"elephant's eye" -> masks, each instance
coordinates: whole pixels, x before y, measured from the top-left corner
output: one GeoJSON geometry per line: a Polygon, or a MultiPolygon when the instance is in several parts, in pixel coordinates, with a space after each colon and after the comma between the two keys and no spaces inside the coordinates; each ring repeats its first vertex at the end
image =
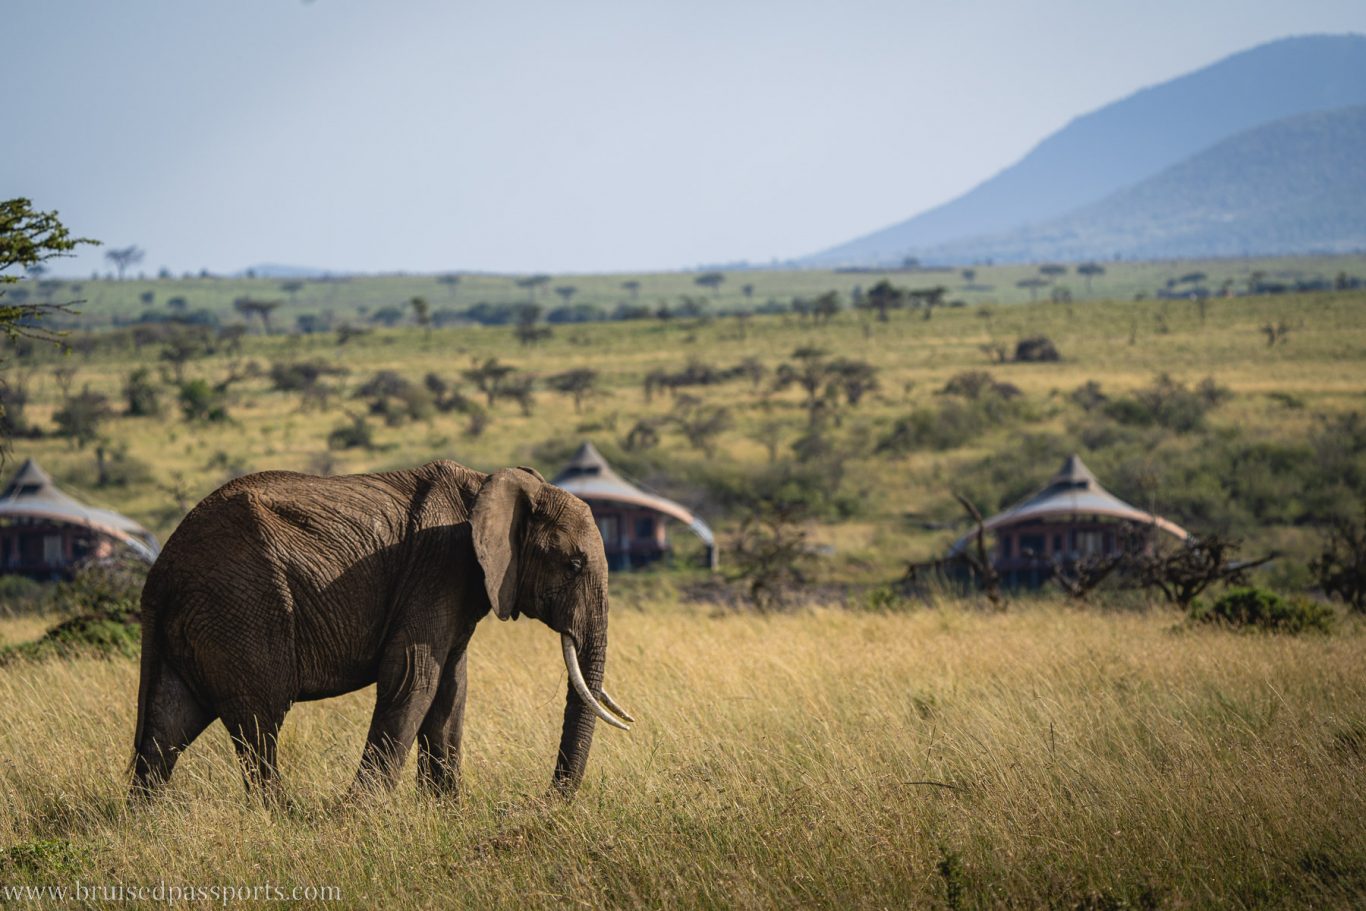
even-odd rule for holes
{"type": "Polygon", "coordinates": [[[571,571],[576,575],[581,574],[586,564],[584,557],[580,555],[576,555],[570,558],[569,563],[571,571]]]}

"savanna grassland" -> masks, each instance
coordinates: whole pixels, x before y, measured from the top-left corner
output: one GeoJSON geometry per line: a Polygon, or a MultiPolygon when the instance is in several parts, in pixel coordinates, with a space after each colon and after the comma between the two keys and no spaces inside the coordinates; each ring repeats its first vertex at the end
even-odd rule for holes
{"type": "Polygon", "coordinates": [[[1366,642],[1358,625],[1329,637],[1278,637],[1181,628],[1169,613],[1098,613],[1050,605],[992,615],[951,605],[912,613],[873,614],[821,609],[793,615],[722,615],[636,596],[617,600],[608,675],[641,722],[630,736],[601,728],[585,783],[576,802],[544,801],[565,687],[551,633],[533,623],[485,624],[472,643],[464,798],[456,805],[420,798],[408,773],[396,794],[364,805],[340,804],[368,724],[369,693],[295,707],[284,730],[280,757],[293,808],[274,814],[244,798],[227,737],[216,725],[187,753],[165,802],[130,812],[121,791],[134,717],[135,662],[75,659],[0,669],[1,843],[4,884],[270,884],[340,887],[346,907],[504,907],[1353,907],[1366,892],[1366,800],[1361,785],[1366,754],[1366,642]]]}
{"type": "MultiPolygon", "coordinates": [[[[836,552],[822,569],[855,581],[939,553],[961,517],[955,490],[992,512],[1040,486],[1067,453],[1078,452],[1116,494],[1198,530],[1227,532],[1304,558],[1315,545],[1313,527],[1366,492],[1366,470],[1355,452],[1366,445],[1366,424],[1355,418],[1366,392],[1366,294],[1348,291],[1185,300],[1106,300],[895,309],[884,323],[840,294],[841,309],[828,319],[793,314],[717,315],[727,302],[695,304],[698,315],[656,318],[534,326],[549,336],[524,344],[513,325],[416,328],[405,303],[402,326],[351,333],[263,333],[259,321],[238,341],[222,339],[223,328],[160,322],[71,332],[66,356],[42,345],[9,360],[7,408],[23,428],[13,443],[14,457],[36,456],[62,485],[91,501],[125,512],[164,538],[188,506],[233,475],[269,468],[331,472],[375,470],[449,457],[480,468],[527,463],[551,477],[581,440],[591,440],[627,475],[693,507],[716,526],[732,525],[750,491],[790,483],[810,492],[811,533],[836,552]],[[82,439],[61,432],[53,417],[86,389],[106,416],[82,439]],[[490,359],[515,368],[491,402],[466,373],[490,359]],[[1049,338],[1062,359],[1041,364],[1010,361],[1021,338],[1049,338]],[[596,372],[580,407],[547,381],[576,369],[596,372]],[[130,416],[129,378],[140,368],[154,398],[151,416],[130,416]],[[808,367],[818,372],[819,394],[809,397],[800,383],[808,367]],[[869,368],[852,392],[837,369],[869,368]],[[986,372],[990,381],[951,385],[953,378],[986,372]],[[652,372],[678,381],[646,389],[652,372]],[[272,376],[302,366],[318,376],[272,376]],[[96,453],[106,455],[106,477],[100,485],[96,453]],[[1268,327],[1284,333],[1268,345],[1268,327]]],[[[83,319],[107,319],[111,290],[89,287],[83,319]]],[[[412,277],[368,299],[402,304],[412,277]]],[[[192,295],[176,282],[163,282],[156,300],[192,295]]],[[[329,283],[306,283],[297,297],[324,296],[329,283]]],[[[226,325],[242,322],[230,307],[213,317],[226,325]]],[[[818,273],[841,284],[875,277],[818,273]]],[[[1167,278],[1192,274],[1188,264],[1174,264],[1167,278]]],[[[507,293],[529,294],[502,277],[507,293]]]]}
{"type": "MultiPolygon", "coordinates": [[[[723,574],[733,565],[726,550],[749,510],[780,499],[808,536],[806,595],[787,611],[760,614],[722,597],[685,563],[613,578],[610,689],[641,721],[629,736],[600,726],[584,787],[573,804],[544,800],[566,685],[552,634],[535,623],[483,624],[472,642],[464,798],[456,805],[419,797],[408,773],[397,794],[358,805],[338,802],[359,760],[372,693],[295,707],[284,729],[280,758],[292,807],[272,812],[245,799],[225,733],[212,727],[182,760],[166,801],[133,811],[123,801],[135,706],[137,663],[125,657],[0,662],[0,885],[275,883],[340,887],[344,906],[515,907],[1358,907],[1366,896],[1366,686],[1362,619],[1337,608],[1332,632],[1284,636],[1196,626],[1144,593],[1101,593],[1083,607],[1046,592],[991,611],[969,598],[900,599],[886,594],[908,562],[938,555],[963,529],[955,491],[992,512],[1041,485],[1069,452],[1079,452],[1114,493],[1192,528],[1240,537],[1248,554],[1279,553],[1256,580],[1293,597],[1315,597],[1308,564],[1333,518],[1359,516],[1366,478],[1366,292],[1282,293],[1186,300],[1151,296],[1200,266],[1155,263],[1140,289],[1098,300],[999,300],[891,309],[887,320],[847,306],[852,282],[869,289],[880,275],[729,273],[716,296],[678,275],[669,317],[556,324],[523,343],[513,325],[413,326],[410,296],[451,294],[474,307],[481,277],[374,279],[365,301],[339,300],[360,282],[305,283],[266,335],[258,322],[241,339],[162,320],[112,327],[176,295],[197,311],[191,282],[85,283],[89,325],[73,329],[67,356],[40,346],[7,353],[13,464],[33,455],[71,492],[139,519],[165,539],[189,506],[229,477],[251,470],[369,471],[449,457],[482,468],[525,463],[551,476],[582,439],[592,440],[625,474],[696,508],[720,533],[723,574]],[[844,305],[827,318],[790,312],[790,297],[835,290],[844,305]],[[469,373],[492,359],[514,367],[490,399],[469,373]],[[1057,349],[1058,361],[1015,361],[1019,341],[1043,336],[1057,349]],[[131,416],[130,376],[142,368],[155,413],[131,416]],[[72,403],[83,396],[101,414],[84,439],[73,433],[72,403]],[[290,332],[295,316],[335,308],[329,332],[290,332]],[[575,370],[596,371],[579,404],[553,379],[575,370]],[[364,318],[383,306],[401,307],[403,324],[387,328],[364,318]],[[789,311],[735,316],[774,297],[789,311]]],[[[0,618],[0,647],[32,640],[63,613],[0,618]]],[[[1222,265],[1243,275],[1319,268],[1311,263],[1222,265]]],[[[201,306],[230,324],[237,289],[201,306]]],[[[601,277],[604,305],[621,297],[621,277],[601,277]]],[[[984,267],[973,282],[1014,286],[984,267]]],[[[510,302],[533,293],[501,278],[510,302]]],[[[933,277],[888,274],[911,289],[933,277]]],[[[538,293],[546,309],[558,277],[538,293]]]]}

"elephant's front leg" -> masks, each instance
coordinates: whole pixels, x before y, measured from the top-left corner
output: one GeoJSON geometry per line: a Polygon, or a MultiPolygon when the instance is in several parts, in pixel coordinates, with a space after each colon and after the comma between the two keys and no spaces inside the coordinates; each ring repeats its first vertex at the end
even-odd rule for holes
{"type": "Polygon", "coordinates": [[[418,783],[437,794],[456,795],[460,786],[461,745],[467,689],[467,652],[462,646],[457,660],[454,655],[444,670],[436,697],[421,727],[419,734],[418,783]]]}
{"type": "Polygon", "coordinates": [[[377,702],[353,790],[362,790],[374,787],[392,788],[412,746],[420,724],[431,706],[440,685],[441,668],[429,645],[401,637],[387,648],[381,662],[377,683],[377,702]]]}

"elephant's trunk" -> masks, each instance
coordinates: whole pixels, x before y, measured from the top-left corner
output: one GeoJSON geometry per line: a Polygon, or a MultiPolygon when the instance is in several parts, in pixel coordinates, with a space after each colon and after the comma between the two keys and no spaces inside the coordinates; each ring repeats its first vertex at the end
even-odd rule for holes
{"type": "Polygon", "coordinates": [[[567,665],[571,660],[582,670],[580,680],[586,693],[581,693],[571,669],[559,749],[552,782],[553,788],[566,797],[573,795],[582,780],[590,749],[596,721],[599,716],[613,720],[593,697],[601,688],[605,670],[606,650],[605,635],[591,633],[582,643],[582,649],[575,649],[572,639],[565,634],[564,639],[568,644],[565,651],[567,665]]]}

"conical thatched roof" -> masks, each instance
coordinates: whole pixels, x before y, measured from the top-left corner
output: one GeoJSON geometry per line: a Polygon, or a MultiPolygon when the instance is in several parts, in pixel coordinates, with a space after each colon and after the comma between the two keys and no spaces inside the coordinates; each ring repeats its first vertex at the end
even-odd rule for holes
{"type": "Polygon", "coordinates": [[[153,560],[160,549],[155,537],[138,523],[115,512],[87,506],[60,490],[44,470],[31,458],[26,460],[0,493],[0,518],[17,517],[39,518],[83,526],[126,543],[137,553],[149,560],[153,560]]]}
{"type": "MultiPolygon", "coordinates": [[[[1077,454],[1071,454],[1059,470],[1042,489],[1002,512],[986,520],[982,526],[988,531],[1030,520],[1090,516],[1099,516],[1154,526],[1183,540],[1189,534],[1174,523],[1125,503],[1104,488],[1077,454]]],[[[976,530],[957,540],[951,549],[952,554],[961,551],[976,530]]]]}
{"type": "Polygon", "coordinates": [[[584,500],[608,501],[641,507],[663,513],[687,525],[710,546],[714,543],[714,536],[710,528],[682,504],[648,493],[628,482],[615,472],[591,442],[584,442],[563,469],[550,482],[584,500]]]}

